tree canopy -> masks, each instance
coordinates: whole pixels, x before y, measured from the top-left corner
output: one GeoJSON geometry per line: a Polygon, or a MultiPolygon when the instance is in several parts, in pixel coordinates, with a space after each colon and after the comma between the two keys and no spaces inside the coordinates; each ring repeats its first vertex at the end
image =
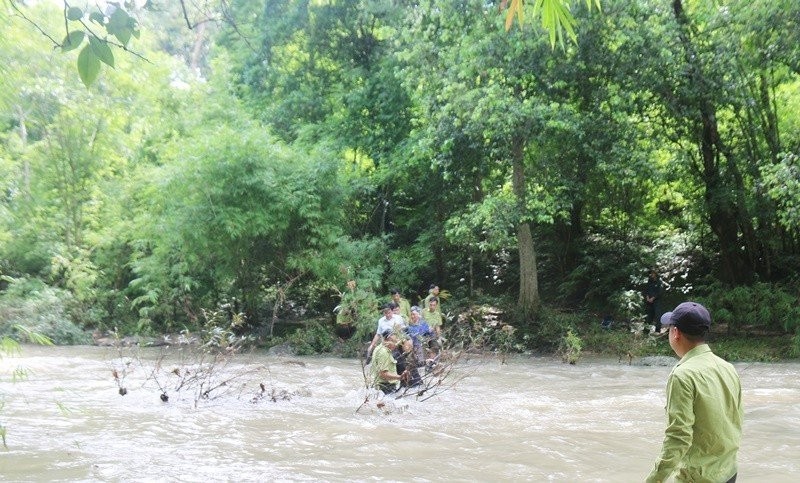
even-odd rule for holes
{"type": "Polygon", "coordinates": [[[517,313],[521,327],[536,328],[544,307],[620,313],[626,295],[640,290],[651,267],[658,270],[675,299],[691,296],[720,302],[723,322],[793,332],[798,325],[770,311],[739,322],[732,287],[744,290],[742,299],[770,291],[795,301],[800,243],[798,164],[800,149],[799,5],[794,0],[754,1],[622,0],[607,2],[521,1],[270,0],[179,3],[136,2],[51,5],[5,0],[0,21],[0,189],[0,290],[31,297],[37,280],[51,288],[64,306],[64,316],[82,327],[156,332],[193,326],[205,310],[220,308],[242,314],[247,331],[272,333],[277,321],[308,316],[329,319],[348,293],[372,303],[397,286],[415,303],[433,282],[448,290],[455,305],[493,299],[517,313]]]}

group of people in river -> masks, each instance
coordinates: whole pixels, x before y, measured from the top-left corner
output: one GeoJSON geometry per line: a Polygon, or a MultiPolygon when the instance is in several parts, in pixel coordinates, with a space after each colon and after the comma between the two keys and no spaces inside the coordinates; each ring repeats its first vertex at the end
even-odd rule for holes
{"type": "Polygon", "coordinates": [[[382,315],[378,320],[375,334],[367,350],[367,362],[370,366],[371,386],[387,394],[392,393],[403,387],[413,387],[423,384],[420,369],[430,372],[436,365],[441,348],[443,319],[439,298],[439,287],[435,284],[431,284],[429,294],[422,302],[422,307],[412,306],[402,295],[398,289],[391,289],[391,300],[381,307],[382,315]]]}

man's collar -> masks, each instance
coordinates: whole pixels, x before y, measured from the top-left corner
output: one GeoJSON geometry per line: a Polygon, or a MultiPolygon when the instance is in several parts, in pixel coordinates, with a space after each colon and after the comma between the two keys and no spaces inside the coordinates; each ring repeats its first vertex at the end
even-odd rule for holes
{"type": "Polygon", "coordinates": [[[688,351],[681,359],[678,363],[678,366],[691,358],[711,351],[711,350],[707,343],[701,343],[696,346],[688,351]]]}

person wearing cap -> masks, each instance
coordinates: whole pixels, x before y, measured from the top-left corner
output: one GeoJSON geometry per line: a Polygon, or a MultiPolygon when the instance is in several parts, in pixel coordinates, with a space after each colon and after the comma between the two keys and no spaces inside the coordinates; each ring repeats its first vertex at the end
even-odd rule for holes
{"type": "Polygon", "coordinates": [[[415,356],[415,360],[417,364],[422,364],[425,360],[424,347],[426,342],[430,340],[435,334],[426,321],[422,318],[420,309],[417,305],[410,308],[411,318],[406,330],[411,339],[415,356]]]}
{"type": "Polygon", "coordinates": [[[410,318],[410,305],[409,301],[402,296],[399,289],[394,288],[390,291],[392,300],[397,306],[399,310],[399,314],[403,317],[406,322],[408,322],[410,318]]]}
{"type": "Polygon", "coordinates": [[[743,415],[741,382],[734,367],[714,354],[706,343],[705,338],[711,324],[711,316],[706,308],[696,302],[685,302],[661,316],[661,325],[667,329],[670,346],[680,359],[669,375],[666,388],[667,398],[666,408],[667,422],[661,453],[652,471],[646,479],[647,483],[664,481],[677,472],[674,480],[683,482],[734,483],[737,475],[737,455],[741,440],[743,415]]]}
{"type": "Polygon", "coordinates": [[[397,349],[398,343],[397,337],[389,331],[386,331],[380,336],[382,343],[376,347],[372,356],[373,360],[371,366],[372,386],[386,394],[392,393],[398,389],[401,382],[409,380],[409,374],[407,370],[403,370],[398,375],[398,361],[393,354],[397,349]]]}

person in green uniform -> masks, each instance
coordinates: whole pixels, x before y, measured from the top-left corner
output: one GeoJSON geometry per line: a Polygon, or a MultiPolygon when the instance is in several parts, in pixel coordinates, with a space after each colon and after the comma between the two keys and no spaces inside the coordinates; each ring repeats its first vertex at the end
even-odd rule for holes
{"type": "Polygon", "coordinates": [[[407,324],[410,319],[411,315],[410,310],[411,307],[409,301],[403,297],[399,289],[395,288],[390,291],[392,300],[397,306],[399,309],[399,315],[404,319],[407,324]]]}
{"type": "Polygon", "coordinates": [[[714,354],[706,343],[705,338],[711,324],[711,316],[706,308],[696,302],[684,302],[662,316],[661,325],[667,328],[670,346],[681,359],[670,373],[666,386],[667,400],[666,406],[667,422],[661,453],[646,481],[650,483],[665,481],[674,474],[677,482],[714,483],[735,483],[738,471],[737,458],[742,432],[743,412],[741,382],[734,367],[714,354]]]}
{"type": "Polygon", "coordinates": [[[439,302],[437,297],[432,297],[428,302],[428,306],[422,310],[421,314],[422,318],[436,334],[436,338],[440,338],[443,324],[443,319],[441,311],[439,309],[439,302]]]}
{"type": "Polygon", "coordinates": [[[386,394],[396,391],[399,387],[400,382],[408,379],[408,371],[404,371],[401,375],[397,373],[397,361],[393,356],[392,352],[397,348],[398,340],[396,336],[387,330],[382,336],[382,343],[377,346],[372,354],[371,368],[372,384],[374,388],[379,389],[386,394]]]}
{"type": "MultiPolygon", "coordinates": [[[[423,309],[429,308],[429,303],[431,299],[436,298],[438,301],[438,296],[440,292],[439,286],[435,284],[431,284],[429,289],[429,293],[427,297],[423,301],[423,309]]],[[[441,312],[441,306],[436,308],[441,312]]]]}

